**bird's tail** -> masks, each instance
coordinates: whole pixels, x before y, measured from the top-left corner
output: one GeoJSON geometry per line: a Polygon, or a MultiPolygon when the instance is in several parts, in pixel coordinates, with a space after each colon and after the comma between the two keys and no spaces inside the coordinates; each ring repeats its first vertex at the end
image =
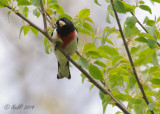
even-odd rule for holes
{"type": "Polygon", "coordinates": [[[66,65],[60,65],[58,61],[58,70],[57,79],[61,79],[65,77],[69,79],[71,79],[71,77],[69,67],[69,61],[67,61],[66,65]]]}

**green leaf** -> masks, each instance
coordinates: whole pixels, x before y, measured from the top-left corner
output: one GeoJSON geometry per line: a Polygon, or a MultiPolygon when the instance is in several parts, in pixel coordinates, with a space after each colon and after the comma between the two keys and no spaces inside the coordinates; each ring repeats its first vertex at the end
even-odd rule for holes
{"type": "Polygon", "coordinates": [[[150,35],[154,36],[155,30],[155,26],[151,26],[153,27],[146,27],[147,30],[150,35]]]}
{"type": "Polygon", "coordinates": [[[106,18],[106,22],[110,24],[111,23],[110,19],[109,15],[110,17],[109,12],[107,9],[106,18]]]}
{"type": "Polygon", "coordinates": [[[82,27],[80,28],[81,27],[76,27],[78,31],[79,32],[85,34],[91,35],[91,33],[86,29],[82,27]]]}
{"type": "Polygon", "coordinates": [[[74,60],[78,60],[79,58],[80,57],[76,54],[73,54],[72,57],[74,60]]]}
{"type": "Polygon", "coordinates": [[[93,84],[92,84],[89,89],[89,91],[91,91],[95,85],[93,84]]]}
{"type": "Polygon", "coordinates": [[[18,6],[22,5],[27,6],[32,4],[27,0],[17,0],[18,4],[18,6]]]}
{"type": "Polygon", "coordinates": [[[157,42],[151,39],[148,39],[148,46],[152,49],[156,47],[156,44],[157,42]]]}
{"type": "Polygon", "coordinates": [[[38,10],[36,9],[33,10],[33,15],[37,16],[37,19],[40,15],[40,12],[36,11],[38,10]]]}
{"type": "Polygon", "coordinates": [[[31,4],[39,8],[41,8],[40,1],[41,0],[31,0],[31,4]]]}
{"type": "Polygon", "coordinates": [[[151,8],[149,6],[145,5],[140,5],[139,8],[141,8],[143,10],[148,11],[151,15],[152,13],[151,8]]]}
{"type": "Polygon", "coordinates": [[[135,36],[140,32],[138,28],[135,26],[132,28],[131,28],[128,26],[124,28],[124,34],[126,38],[135,36]]]}
{"type": "Polygon", "coordinates": [[[48,43],[48,39],[45,37],[43,38],[44,42],[44,46],[46,46],[48,43]]]}
{"type": "Polygon", "coordinates": [[[104,28],[103,33],[101,38],[100,36],[101,40],[101,45],[104,46],[105,42],[106,39],[108,35],[105,30],[104,28]]]}
{"type": "Polygon", "coordinates": [[[139,1],[140,4],[145,4],[145,2],[143,1],[139,1]]]}
{"type": "Polygon", "coordinates": [[[148,108],[148,109],[152,111],[154,106],[154,103],[149,103],[148,108]]]}
{"type": "Polygon", "coordinates": [[[61,38],[57,38],[56,40],[55,38],[55,42],[63,43],[63,42],[61,38]]]}
{"type": "Polygon", "coordinates": [[[135,26],[136,22],[136,18],[133,16],[131,17],[127,17],[126,22],[127,26],[131,28],[133,28],[135,26]]]}
{"type": "Polygon", "coordinates": [[[100,53],[102,51],[111,56],[115,56],[119,55],[118,51],[114,48],[110,46],[106,45],[102,46],[101,45],[98,49],[100,53]]]}
{"type": "Polygon", "coordinates": [[[20,9],[20,12],[26,17],[28,17],[28,13],[29,11],[28,7],[22,7],[24,8],[20,9]]]}
{"type": "Polygon", "coordinates": [[[114,114],[122,114],[122,112],[120,111],[118,111],[114,114]]]}
{"type": "Polygon", "coordinates": [[[125,4],[127,3],[124,1],[120,1],[124,4],[125,8],[125,11],[128,12],[133,12],[134,14],[135,11],[133,6],[129,4],[125,4]]]}
{"type": "Polygon", "coordinates": [[[111,3],[109,6],[108,4],[107,10],[111,16],[115,18],[115,16],[111,3]]]}
{"type": "Polygon", "coordinates": [[[50,5],[50,8],[55,9],[57,13],[62,14],[64,14],[65,13],[61,5],[57,4],[58,3],[54,3],[50,5]]]}
{"type": "Polygon", "coordinates": [[[142,99],[135,99],[134,102],[134,109],[136,113],[137,114],[143,114],[145,108],[145,104],[142,99]]]}
{"type": "Polygon", "coordinates": [[[134,75],[130,75],[132,76],[129,76],[129,86],[132,90],[133,87],[135,87],[136,81],[136,79],[134,75]]]}
{"type": "Polygon", "coordinates": [[[50,44],[50,43],[46,37],[44,37],[44,41],[45,51],[46,54],[50,54],[51,51],[52,53],[52,48],[50,44]]]}
{"type": "Polygon", "coordinates": [[[104,0],[108,3],[110,3],[110,0],[104,0]]]}
{"type": "Polygon", "coordinates": [[[48,54],[49,54],[49,45],[46,45],[45,48],[45,53],[48,54]]]}
{"type": "Polygon", "coordinates": [[[99,97],[101,98],[102,102],[103,110],[103,114],[105,114],[106,109],[107,105],[111,102],[111,98],[103,93],[104,92],[99,91],[99,97]]]}
{"type": "Polygon", "coordinates": [[[121,1],[117,0],[114,2],[114,7],[117,12],[122,13],[126,13],[125,7],[123,3],[121,1]]]}
{"type": "Polygon", "coordinates": [[[140,48],[140,46],[136,47],[132,47],[131,50],[131,54],[134,54],[138,52],[140,48]]]}
{"type": "Polygon", "coordinates": [[[125,7],[126,12],[133,12],[134,14],[135,11],[134,6],[127,4],[124,5],[125,7]]]}
{"type": "Polygon", "coordinates": [[[150,19],[146,16],[143,22],[143,24],[148,23],[146,22],[150,19]]]}
{"type": "Polygon", "coordinates": [[[88,65],[89,67],[88,62],[85,58],[81,57],[78,61],[78,64],[81,65],[82,68],[88,69],[88,65]]]}
{"type": "Polygon", "coordinates": [[[84,28],[91,32],[95,32],[94,31],[92,27],[89,23],[85,22],[84,21],[83,26],[84,28]]]}
{"type": "Polygon", "coordinates": [[[131,109],[132,109],[134,101],[134,99],[132,97],[130,100],[129,98],[128,104],[128,108],[131,109]]]}
{"type": "Polygon", "coordinates": [[[106,38],[106,42],[107,42],[112,45],[114,45],[112,41],[108,38],[106,38]]]}
{"type": "Polygon", "coordinates": [[[39,31],[33,27],[31,27],[31,31],[37,36],[38,36],[38,33],[39,31]]]}
{"type": "Polygon", "coordinates": [[[86,76],[82,73],[81,72],[82,82],[83,84],[86,78],[86,76]]]}
{"type": "Polygon", "coordinates": [[[7,0],[0,0],[0,8],[1,8],[5,7],[9,5],[7,0]]]}
{"type": "Polygon", "coordinates": [[[154,66],[158,66],[159,64],[158,65],[158,60],[156,52],[152,54],[152,62],[154,66]]]}
{"type": "Polygon", "coordinates": [[[154,2],[160,3],[160,0],[150,0],[154,2]]]}
{"type": "MultiPolygon", "coordinates": [[[[157,71],[151,74],[155,77],[159,77],[160,75],[160,71],[157,71]]],[[[159,69],[158,68],[158,70],[159,70],[159,69]]]]}
{"type": "Polygon", "coordinates": [[[57,0],[51,0],[50,3],[57,3],[57,0]]]}
{"type": "Polygon", "coordinates": [[[124,57],[121,56],[115,56],[112,61],[112,65],[114,65],[120,60],[124,57]]]}
{"type": "Polygon", "coordinates": [[[93,24],[95,24],[93,20],[89,17],[86,17],[85,19],[93,24]]]}
{"type": "Polygon", "coordinates": [[[144,43],[148,43],[148,40],[147,39],[143,37],[138,37],[140,38],[136,38],[135,41],[141,42],[144,43]]]}
{"type": "Polygon", "coordinates": [[[110,20],[110,15],[113,17],[115,17],[112,6],[110,5],[108,5],[106,15],[106,21],[107,23],[111,23],[110,20]]]}
{"type": "Polygon", "coordinates": [[[102,73],[97,67],[91,64],[89,66],[89,72],[91,75],[92,76],[96,79],[99,80],[104,80],[102,73]]]}
{"type": "Polygon", "coordinates": [[[154,41],[156,41],[156,40],[153,36],[148,33],[145,33],[141,32],[140,34],[139,32],[139,37],[144,37],[148,39],[150,39],[154,41]]]}
{"type": "Polygon", "coordinates": [[[155,23],[155,21],[153,20],[147,20],[146,24],[150,26],[153,26],[155,23]]]}
{"type": "Polygon", "coordinates": [[[157,22],[159,22],[160,21],[160,17],[158,17],[157,22]]]}
{"type": "Polygon", "coordinates": [[[58,18],[66,17],[67,19],[72,20],[72,17],[70,15],[66,14],[61,14],[58,18]]]}
{"type": "Polygon", "coordinates": [[[106,65],[102,62],[98,60],[93,63],[96,64],[102,67],[106,67],[106,65]]]}
{"type": "Polygon", "coordinates": [[[85,54],[89,57],[96,58],[100,58],[101,56],[99,52],[97,51],[99,50],[92,50],[94,51],[89,51],[85,54]]]}
{"type": "Polygon", "coordinates": [[[151,78],[150,82],[155,85],[160,85],[160,79],[156,78],[152,79],[151,78]]]}
{"type": "Polygon", "coordinates": [[[8,21],[10,24],[10,15],[12,11],[8,11],[8,21]]]}
{"type": "Polygon", "coordinates": [[[117,100],[128,101],[128,99],[131,97],[129,95],[120,93],[115,93],[114,96],[117,100]]]}
{"type": "Polygon", "coordinates": [[[92,43],[89,43],[85,45],[83,51],[84,53],[85,51],[85,53],[89,51],[96,50],[96,46],[92,43]]]}
{"type": "Polygon", "coordinates": [[[100,4],[99,4],[98,0],[94,0],[94,4],[95,3],[100,6],[102,5],[100,4]]]}
{"type": "Polygon", "coordinates": [[[159,75],[160,75],[160,71],[159,67],[155,66],[151,67],[149,70],[149,74],[153,73],[157,71],[159,71],[159,75]]]}
{"type": "Polygon", "coordinates": [[[24,27],[23,25],[24,36],[29,32],[30,28],[30,26],[25,25],[24,27]]]}
{"type": "Polygon", "coordinates": [[[155,39],[160,39],[160,31],[156,29],[155,30],[155,34],[153,35],[157,38],[155,39]]]}
{"type": "Polygon", "coordinates": [[[90,9],[82,9],[79,13],[78,17],[81,18],[85,18],[89,16],[90,14],[90,9]]]}
{"type": "Polygon", "coordinates": [[[21,36],[22,31],[23,29],[23,25],[20,30],[19,39],[21,36]]]}

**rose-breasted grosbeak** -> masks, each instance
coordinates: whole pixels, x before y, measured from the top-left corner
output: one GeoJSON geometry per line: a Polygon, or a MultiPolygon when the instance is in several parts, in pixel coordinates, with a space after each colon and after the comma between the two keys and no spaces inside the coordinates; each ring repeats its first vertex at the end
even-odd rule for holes
{"type": "MultiPolygon", "coordinates": [[[[78,39],[78,35],[77,31],[72,22],[68,19],[64,17],[62,18],[61,18],[56,22],[57,26],[52,33],[52,38],[55,40],[59,38],[63,41],[62,43],[58,42],[58,39],[56,43],[60,43],[60,44],[64,50],[68,55],[73,55],[75,52],[77,48],[78,39]]],[[[58,71],[57,78],[60,79],[65,77],[69,79],[71,78],[69,67],[69,62],[66,58],[60,51],[56,49],[56,45],[54,51],[54,52],[58,60],[58,71]]]]}

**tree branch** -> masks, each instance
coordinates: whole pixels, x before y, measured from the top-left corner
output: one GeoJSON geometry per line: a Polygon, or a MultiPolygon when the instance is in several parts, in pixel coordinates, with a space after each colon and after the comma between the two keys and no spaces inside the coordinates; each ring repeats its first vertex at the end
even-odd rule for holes
{"type": "MultiPolygon", "coordinates": [[[[47,12],[45,11],[47,15],[46,18],[46,19],[49,23],[54,29],[56,28],[56,24],[52,22],[51,18],[47,12]],[[49,17],[49,18],[48,19],[48,17],[49,17]]],[[[42,10],[39,8],[38,8],[41,13],[42,15],[42,10]]]]}
{"type": "MultiPolygon", "coordinates": [[[[147,98],[144,90],[142,84],[141,84],[136,71],[133,61],[131,55],[129,51],[129,49],[124,36],[121,25],[119,19],[118,15],[114,7],[113,0],[111,0],[112,7],[117,21],[119,28],[119,30],[121,34],[123,42],[125,46],[126,51],[131,65],[132,67],[133,72],[135,76],[137,82],[142,93],[143,97],[143,98],[148,106],[149,102],[147,98]]],[[[151,111],[152,114],[155,114],[153,113],[155,112],[151,111]]]]}
{"type": "MultiPolygon", "coordinates": [[[[111,98],[112,99],[114,100],[116,106],[120,108],[123,112],[127,114],[131,114],[123,104],[119,101],[107,90],[100,85],[89,73],[85,70],[75,61],[69,56],[68,55],[59,45],[57,48],[58,49],[59,49],[69,61],[81,71],[91,82],[92,83],[100,90],[105,94],[109,95],[111,98]]],[[[17,12],[15,12],[15,14],[22,18],[24,20],[39,31],[49,39],[47,40],[50,40],[51,42],[55,42],[54,41],[51,36],[44,31],[36,25],[19,13],[17,12]]],[[[9,6],[6,6],[11,10],[13,9],[9,6]]]]}
{"type": "Polygon", "coordinates": [[[40,4],[41,6],[43,19],[44,27],[44,33],[45,31],[48,35],[47,24],[45,13],[44,6],[42,0],[40,0],[40,4]]]}
{"type": "MultiPolygon", "coordinates": [[[[136,16],[131,12],[129,13],[133,14],[131,15],[135,17],[139,25],[143,28],[146,33],[148,33],[147,29],[143,26],[136,16]]],[[[160,48],[160,45],[157,41],[157,44],[160,48]]]]}

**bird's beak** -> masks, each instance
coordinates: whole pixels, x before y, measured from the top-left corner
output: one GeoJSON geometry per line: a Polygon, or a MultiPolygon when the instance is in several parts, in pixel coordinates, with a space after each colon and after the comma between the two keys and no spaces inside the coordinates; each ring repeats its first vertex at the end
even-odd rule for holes
{"type": "Polygon", "coordinates": [[[59,21],[59,24],[61,28],[65,25],[67,24],[63,21],[59,21]]]}

